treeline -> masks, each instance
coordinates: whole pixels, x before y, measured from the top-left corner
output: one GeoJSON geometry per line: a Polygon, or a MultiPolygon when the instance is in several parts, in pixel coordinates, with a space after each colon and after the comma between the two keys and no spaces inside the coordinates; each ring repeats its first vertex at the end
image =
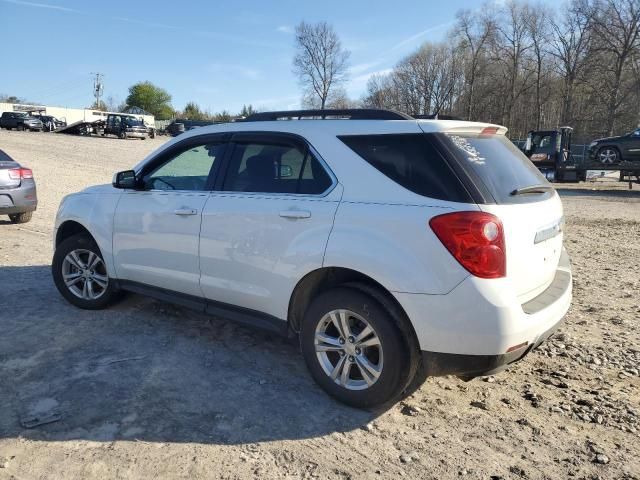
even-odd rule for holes
{"type": "Polygon", "coordinates": [[[462,11],[457,14],[456,23],[445,42],[428,42],[398,63],[390,74],[373,76],[368,82],[366,95],[360,103],[364,106],[395,109],[412,114],[447,114],[471,120],[500,123],[509,128],[511,138],[523,138],[530,129],[551,128],[566,125],[574,127],[577,139],[587,140],[599,136],[618,134],[635,128],[640,122],[640,0],[571,0],[554,9],[544,4],[524,1],[510,1],[499,7],[494,4],[486,4],[480,12],[462,11]]]}
{"type": "Polygon", "coordinates": [[[226,110],[222,110],[221,112],[211,112],[207,110],[203,110],[194,102],[188,102],[182,111],[177,111],[173,114],[177,118],[181,118],[193,120],[208,120],[218,122],[227,122],[236,119],[246,117],[254,113],[258,112],[251,104],[243,106],[240,112],[233,114],[226,110]]]}

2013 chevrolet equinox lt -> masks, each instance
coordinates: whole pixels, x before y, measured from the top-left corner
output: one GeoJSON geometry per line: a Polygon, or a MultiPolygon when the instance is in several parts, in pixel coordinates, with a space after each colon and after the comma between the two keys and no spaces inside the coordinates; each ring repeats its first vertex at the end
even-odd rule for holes
{"type": "Polygon", "coordinates": [[[378,110],[262,112],[244,121],[195,129],[168,142],[129,171],[116,173],[112,185],[95,186],[64,198],[57,216],[52,274],[59,291],[72,305],[95,310],[109,305],[122,289],[149,295],[298,337],[310,374],[329,394],[350,405],[366,407],[387,403],[414,389],[426,376],[452,374],[467,378],[494,373],[529,353],[555,330],[571,303],[572,278],[569,260],[563,248],[563,209],[558,195],[530,162],[505,136],[505,127],[460,121],[418,120],[396,112],[378,110]]]}

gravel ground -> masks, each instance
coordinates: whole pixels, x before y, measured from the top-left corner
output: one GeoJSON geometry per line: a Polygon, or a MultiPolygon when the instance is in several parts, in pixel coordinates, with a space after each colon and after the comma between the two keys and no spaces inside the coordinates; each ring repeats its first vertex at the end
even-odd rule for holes
{"type": "Polygon", "coordinates": [[[361,412],[334,402],[312,383],[296,347],[281,339],[133,294],[109,311],[89,312],[70,307],[57,293],[50,277],[51,231],[56,210],[62,196],[91,184],[110,182],[112,172],[131,166],[165,140],[137,141],[0,131],[0,148],[34,171],[38,183],[40,206],[31,223],[19,227],[0,219],[0,478],[425,478],[640,479],[640,302],[640,188],[603,181],[579,185],[563,184],[561,190],[567,218],[566,244],[574,264],[575,298],[561,332],[523,361],[499,375],[465,383],[453,377],[431,379],[411,397],[385,411],[361,412]],[[30,429],[21,424],[34,415],[53,422],[30,429]]]}

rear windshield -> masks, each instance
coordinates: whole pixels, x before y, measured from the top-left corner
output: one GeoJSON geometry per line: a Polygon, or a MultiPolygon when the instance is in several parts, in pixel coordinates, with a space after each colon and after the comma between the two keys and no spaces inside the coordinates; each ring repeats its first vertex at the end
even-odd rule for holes
{"type": "Polygon", "coordinates": [[[535,201],[552,194],[520,195],[510,195],[515,190],[535,185],[548,185],[547,180],[526,156],[510,141],[504,135],[488,135],[439,133],[438,135],[448,146],[460,165],[468,172],[470,177],[475,181],[480,180],[497,203],[520,203],[524,201],[535,201]]]}
{"type": "Polygon", "coordinates": [[[383,134],[381,135],[364,135],[342,136],[338,138],[361,157],[378,170],[392,180],[407,189],[417,194],[432,198],[456,202],[472,203],[470,195],[447,162],[435,147],[430,136],[423,134],[383,134]]]}

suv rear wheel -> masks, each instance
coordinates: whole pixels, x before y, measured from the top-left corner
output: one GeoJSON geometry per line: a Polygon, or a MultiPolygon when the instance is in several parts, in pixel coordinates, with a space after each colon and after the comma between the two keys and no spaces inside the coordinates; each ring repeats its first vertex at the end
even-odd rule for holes
{"type": "Polygon", "coordinates": [[[376,406],[392,401],[401,395],[403,390],[410,380],[410,355],[408,345],[395,319],[383,306],[370,296],[354,289],[341,287],[323,293],[312,302],[305,315],[300,336],[301,348],[306,364],[317,383],[328,393],[343,402],[359,408],[376,406]]]}
{"type": "Polygon", "coordinates": [[[55,250],[52,265],[52,273],[56,287],[69,302],[81,308],[94,310],[105,308],[114,300],[118,293],[113,280],[109,278],[104,261],[99,248],[92,238],[84,234],[79,234],[64,240],[55,250]]]}

